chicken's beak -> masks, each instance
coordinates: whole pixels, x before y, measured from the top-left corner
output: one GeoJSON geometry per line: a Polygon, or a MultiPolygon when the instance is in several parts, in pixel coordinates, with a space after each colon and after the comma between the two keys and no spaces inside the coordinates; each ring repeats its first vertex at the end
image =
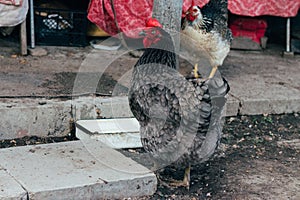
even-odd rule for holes
{"type": "Polygon", "coordinates": [[[146,33],[143,29],[140,33],[139,31],[139,36],[146,36],[146,33]]]}

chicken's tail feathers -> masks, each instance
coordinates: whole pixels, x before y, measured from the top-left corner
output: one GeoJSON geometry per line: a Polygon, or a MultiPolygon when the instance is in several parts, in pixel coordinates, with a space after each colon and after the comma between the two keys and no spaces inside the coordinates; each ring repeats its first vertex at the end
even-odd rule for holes
{"type": "Polygon", "coordinates": [[[228,0],[210,0],[208,4],[209,5],[210,4],[211,5],[222,9],[226,9],[227,11],[228,4],[228,0]]]}
{"type": "Polygon", "coordinates": [[[216,13],[221,14],[227,21],[228,19],[228,0],[210,0],[203,8],[203,12],[210,13],[216,13]]]}

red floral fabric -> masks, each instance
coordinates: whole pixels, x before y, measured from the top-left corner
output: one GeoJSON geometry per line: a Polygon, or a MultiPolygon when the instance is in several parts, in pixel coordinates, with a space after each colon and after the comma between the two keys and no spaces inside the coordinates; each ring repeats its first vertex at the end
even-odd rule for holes
{"type": "Polygon", "coordinates": [[[251,16],[255,16],[268,15],[286,17],[292,17],[296,16],[300,7],[300,0],[228,0],[228,7],[231,12],[238,15],[251,16]]]}
{"type": "MultiPolygon", "coordinates": [[[[138,37],[138,33],[141,28],[145,27],[145,21],[151,17],[152,15],[153,0],[114,0],[114,6],[116,13],[116,18],[120,29],[126,36],[134,38],[138,37]]],[[[118,33],[117,27],[116,27],[114,19],[114,15],[112,11],[111,4],[111,0],[91,0],[90,3],[88,13],[88,19],[110,35],[114,35],[118,33]]],[[[183,9],[185,11],[190,7],[192,0],[184,0],[183,9]]],[[[201,6],[205,5],[209,0],[198,1],[196,0],[197,4],[201,6]]]]}
{"type": "MultiPolygon", "coordinates": [[[[228,0],[228,9],[233,13],[239,15],[250,16],[271,15],[285,17],[289,17],[296,16],[300,6],[300,0],[228,0]]],[[[116,12],[116,17],[120,30],[129,37],[136,38],[138,35],[138,31],[145,26],[145,21],[152,16],[152,12],[153,0],[114,0],[114,4],[116,12]]],[[[88,19],[110,35],[114,35],[118,33],[114,19],[114,15],[111,8],[111,0],[91,0],[88,12],[88,19]]],[[[187,10],[191,4],[191,0],[183,0],[183,11],[187,10]]],[[[195,0],[195,3],[201,7],[206,4],[209,0],[195,0]]]]}

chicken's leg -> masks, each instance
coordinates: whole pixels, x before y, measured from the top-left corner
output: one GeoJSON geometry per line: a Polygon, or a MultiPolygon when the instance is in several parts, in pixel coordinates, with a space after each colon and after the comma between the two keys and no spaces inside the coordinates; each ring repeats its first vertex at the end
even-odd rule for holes
{"type": "Polygon", "coordinates": [[[197,62],[194,66],[193,72],[194,74],[194,78],[197,78],[195,79],[199,78],[198,69],[198,64],[197,62]]]}
{"type": "Polygon", "coordinates": [[[218,65],[215,65],[213,66],[208,78],[209,79],[213,78],[218,68],[218,65]]]}
{"type": "Polygon", "coordinates": [[[185,188],[189,189],[190,183],[190,171],[191,169],[190,164],[185,170],[184,177],[182,181],[174,180],[173,179],[170,183],[170,186],[179,187],[187,187],[185,188]]]}

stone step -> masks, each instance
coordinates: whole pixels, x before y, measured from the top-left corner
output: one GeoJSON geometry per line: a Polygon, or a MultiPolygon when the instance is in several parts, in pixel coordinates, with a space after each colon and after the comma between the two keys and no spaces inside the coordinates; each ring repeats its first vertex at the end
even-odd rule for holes
{"type": "MultiPolygon", "coordinates": [[[[80,141],[74,141],[50,144],[45,144],[8,148],[0,150],[0,166],[6,171],[17,181],[19,190],[14,191],[10,196],[24,195],[22,188],[27,192],[29,199],[57,200],[62,199],[118,199],[148,195],[152,195],[156,191],[157,181],[155,174],[146,168],[113,149],[96,140],[87,139],[80,141]]],[[[8,176],[5,173],[0,176],[8,176]]],[[[8,198],[8,192],[2,194],[7,194],[8,198]]]]}

